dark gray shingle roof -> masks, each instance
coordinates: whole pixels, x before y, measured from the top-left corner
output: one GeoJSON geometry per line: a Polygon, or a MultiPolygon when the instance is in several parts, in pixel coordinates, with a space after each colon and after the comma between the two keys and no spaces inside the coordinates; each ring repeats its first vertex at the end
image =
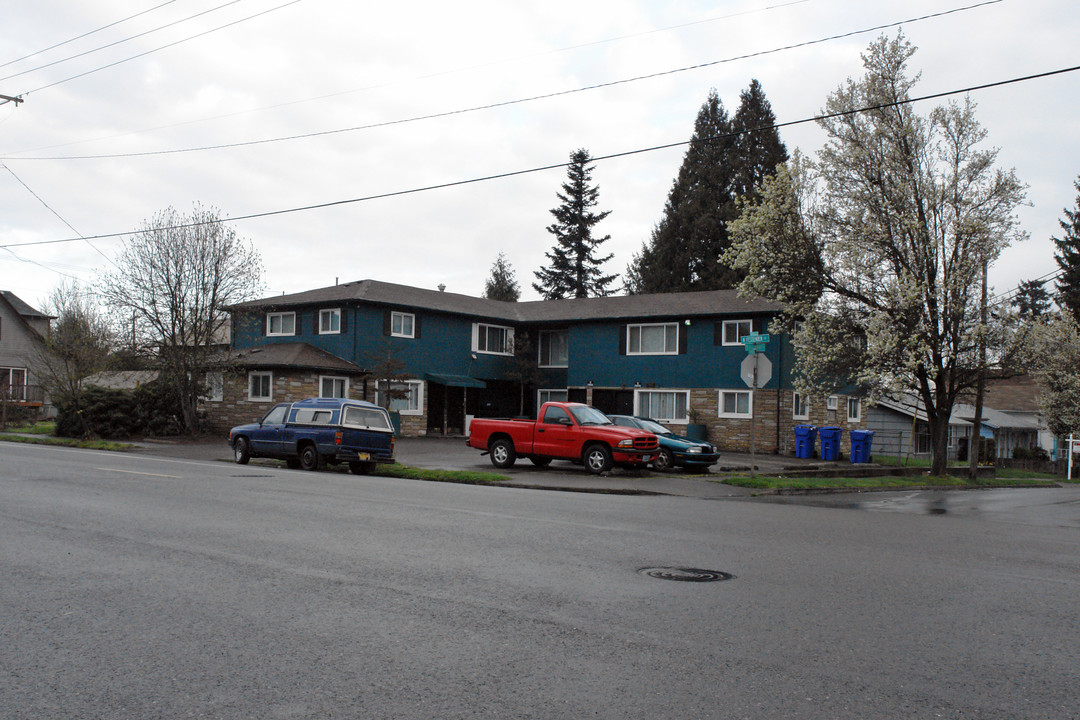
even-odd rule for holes
{"type": "Polygon", "coordinates": [[[365,373],[364,369],[353,363],[306,343],[296,342],[294,343],[272,343],[250,348],[230,350],[215,358],[217,363],[239,367],[260,368],[293,368],[337,371],[356,374],[365,373]]]}
{"type": "Polygon", "coordinates": [[[758,298],[741,297],[736,290],[727,290],[521,302],[506,302],[377,281],[369,279],[323,288],[251,301],[234,306],[234,310],[262,310],[302,305],[357,301],[383,305],[416,308],[461,315],[520,323],[554,323],[587,320],[606,320],[714,315],[731,315],[780,312],[784,307],[778,303],[758,298]]]}

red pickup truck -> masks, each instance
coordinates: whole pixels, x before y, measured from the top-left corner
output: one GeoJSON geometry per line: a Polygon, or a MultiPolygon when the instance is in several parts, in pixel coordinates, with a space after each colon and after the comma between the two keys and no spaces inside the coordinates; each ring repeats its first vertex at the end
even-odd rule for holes
{"type": "Polygon", "coordinates": [[[563,402],[548,402],[542,406],[537,420],[475,418],[471,424],[467,445],[486,451],[496,468],[512,467],[518,457],[527,457],[537,466],[546,466],[553,458],[582,462],[591,473],[598,474],[607,471],[614,465],[637,468],[645,467],[658,451],[658,436],[642,430],[614,425],[602,412],[588,405],[563,402]]]}

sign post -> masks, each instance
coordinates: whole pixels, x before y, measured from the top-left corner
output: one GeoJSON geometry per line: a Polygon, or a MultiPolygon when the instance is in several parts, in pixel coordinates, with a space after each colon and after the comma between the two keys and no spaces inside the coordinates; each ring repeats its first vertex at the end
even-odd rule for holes
{"type": "MultiPolygon", "coordinates": [[[[744,346],[748,355],[741,363],[741,376],[745,384],[753,390],[759,389],[769,382],[772,376],[772,363],[764,354],[765,346],[769,341],[769,335],[752,332],[748,335],[741,337],[740,341],[744,346]]],[[[751,465],[750,472],[752,478],[755,474],[756,420],[756,414],[751,404],[751,435],[750,439],[751,453],[751,465]]]]}

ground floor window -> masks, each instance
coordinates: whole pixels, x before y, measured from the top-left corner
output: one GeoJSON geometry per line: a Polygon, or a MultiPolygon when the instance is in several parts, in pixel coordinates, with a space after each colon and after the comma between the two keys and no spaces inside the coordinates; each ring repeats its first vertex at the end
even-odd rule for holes
{"type": "Polygon", "coordinates": [[[403,415],[419,415],[423,413],[423,395],[424,385],[422,380],[405,380],[401,381],[382,381],[378,382],[377,403],[391,412],[397,412],[403,415]]]}
{"type": "Polygon", "coordinates": [[[204,399],[211,402],[220,402],[223,400],[224,384],[224,375],[222,371],[207,371],[205,378],[205,383],[207,387],[207,393],[204,399]]]}
{"type": "Polygon", "coordinates": [[[249,381],[249,388],[248,399],[251,401],[268,401],[272,400],[272,386],[273,384],[271,372],[250,372],[248,377],[249,381]]]}
{"type": "Polygon", "coordinates": [[[566,402],[568,399],[568,391],[564,389],[542,389],[538,391],[538,408],[547,402],[566,402]]]}
{"type": "Polygon", "coordinates": [[[809,405],[808,398],[804,395],[797,392],[793,394],[793,419],[802,420],[809,420],[809,405]]]}
{"type": "Polygon", "coordinates": [[[348,378],[344,377],[328,376],[320,376],[320,397],[327,398],[345,398],[348,394],[348,378]]]}
{"type": "Polygon", "coordinates": [[[22,400],[26,399],[26,368],[0,368],[0,399],[22,400]]]}
{"type": "Polygon", "coordinates": [[[861,398],[848,398],[847,418],[849,422],[859,422],[861,419],[861,398]]]}
{"type": "Polygon", "coordinates": [[[751,418],[753,411],[753,392],[748,390],[719,390],[718,417],[737,418],[751,418]]]}
{"type": "Polygon", "coordinates": [[[635,395],[635,414],[653,419],[661,422],[674,423],[688,423],[689,390],[636,390],[635,395]]]}

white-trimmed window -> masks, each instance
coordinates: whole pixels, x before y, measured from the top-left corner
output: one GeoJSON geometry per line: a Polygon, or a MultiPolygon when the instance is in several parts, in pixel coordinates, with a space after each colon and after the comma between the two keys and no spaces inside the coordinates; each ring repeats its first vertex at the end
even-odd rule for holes
{"type": "Polygon", "coordinates": [[[538,393],[538,408],[547,402],[566,402],[568,399],[568,391],[564,389],[541,389],[537,391],[538,393]]]}
{"type": "Polygon", "coordinates": [[[742,345],[741,338],[752,334],[752,321],[748,319],[742,319],[740,320],[729,320],[723,321],[722,330],[723,346],[727,346],[742,345]]]}
{"type": "Polygon", "coordinates": [[[473,325],[473,350],[480,353],[504,355],[513,355],[514,328],[477,323],[473,325]]]}
{"type": "Polygon", "coordinates": [[[273,377],[272,372],[264,372],[254,371],[248,373],[248,383],[249,387],[248,398],[251,401],[262,402],[271,401],[273,394],[273,377]]]}
{"type": "Polygon", "coordinates": [[[11,400],[22,401],[26,399],[27,380],[26,382],[27,372],[25,368],[0,368],[0,401],[5,400],[11,400]]]}
{"type": "Polygon", "coordinates": [[[344,398],[348,397],[349,381],[347,377],[333,376],[320,376],[319,381],[320,392],[319,397],[326,398],[344,398]]]}
{"type": "Polygon", "coordinates": [[[391,314],[391,336],[395,337],[410,338],[415,338],[415,314],[392,311],[391,314]]]}
{"type": "Polygon", "coordinates": [[[847,400],[847,420],[850,422],[861,422],[861,398],[849,397],[847,400]]]}
{"type": "Polygon", "coordinates": [[[319,311],[319,334],[339,334],[341,331],[341,310],[337,308],[333,309],[324,309],[319,311]]]}
{"type": "Polygon", "coordinates": [[[666,323],[662,324],[645,324],[627,325],[627,355],[671,355],[678,354],[679,340],[679,327],[677,323],[666,323]]]}
{"type": "Polygon", "coordinates": [[[718,401],[718,416],[726,418],[737,418],[748,419],[753,417],[753,392],[748,390],[720,390],[718,401]]]}
{"type": "Polygon", "coordinates": [[[563,368],[568,367],[568,330],[556,330],[554,331],[540,331],[539,336],[539,354],[538,363],[540,367],[552,367],[563,368]]]}
{"type": "Polygon", "coordinates": [[[268,313],[266,317],[266,336],[291,336],[295,335],[295,312],[283,312],[281,313],[268,313]]]}
{"type": "Polygon", "coordinates": [[[402,380],[400,381],[379,381],[378,386],[377,404],[386,408],[391,412],[397,412],[403,415],[422,415],[424,404],[423,400],[424,384],[422,380],[402,380]],[[393,389],[398,397],[387,398],[387,392],[393,389]]]}
{"type": "Polygon", "coordinates": [[[207,392],[203,399],[210,402],[220,402],[223,400],[224,380],[224,375],[223,371],[208,371],[205,376],[205,383],[207,387],[207,392]]]}
{"type": "Polygon", "coordinates": [[[834,395],[829,395],[826,401],[826,409],[830,411],[834,411],[838,410],[839,404],[839,400],[838,396],[834,395]]]}
{"type": "Polygon", "coordinates": [[[801,393],[795,392],[793,395],[793,419],[802,420],[809,420],[809,405],[808,398],[801,393]]]}
{"type": "Polygon", "coordinates": [[[666,423],[683,424],[688,423],[689,390],[635,390],[635,414],[666,423]]]}

